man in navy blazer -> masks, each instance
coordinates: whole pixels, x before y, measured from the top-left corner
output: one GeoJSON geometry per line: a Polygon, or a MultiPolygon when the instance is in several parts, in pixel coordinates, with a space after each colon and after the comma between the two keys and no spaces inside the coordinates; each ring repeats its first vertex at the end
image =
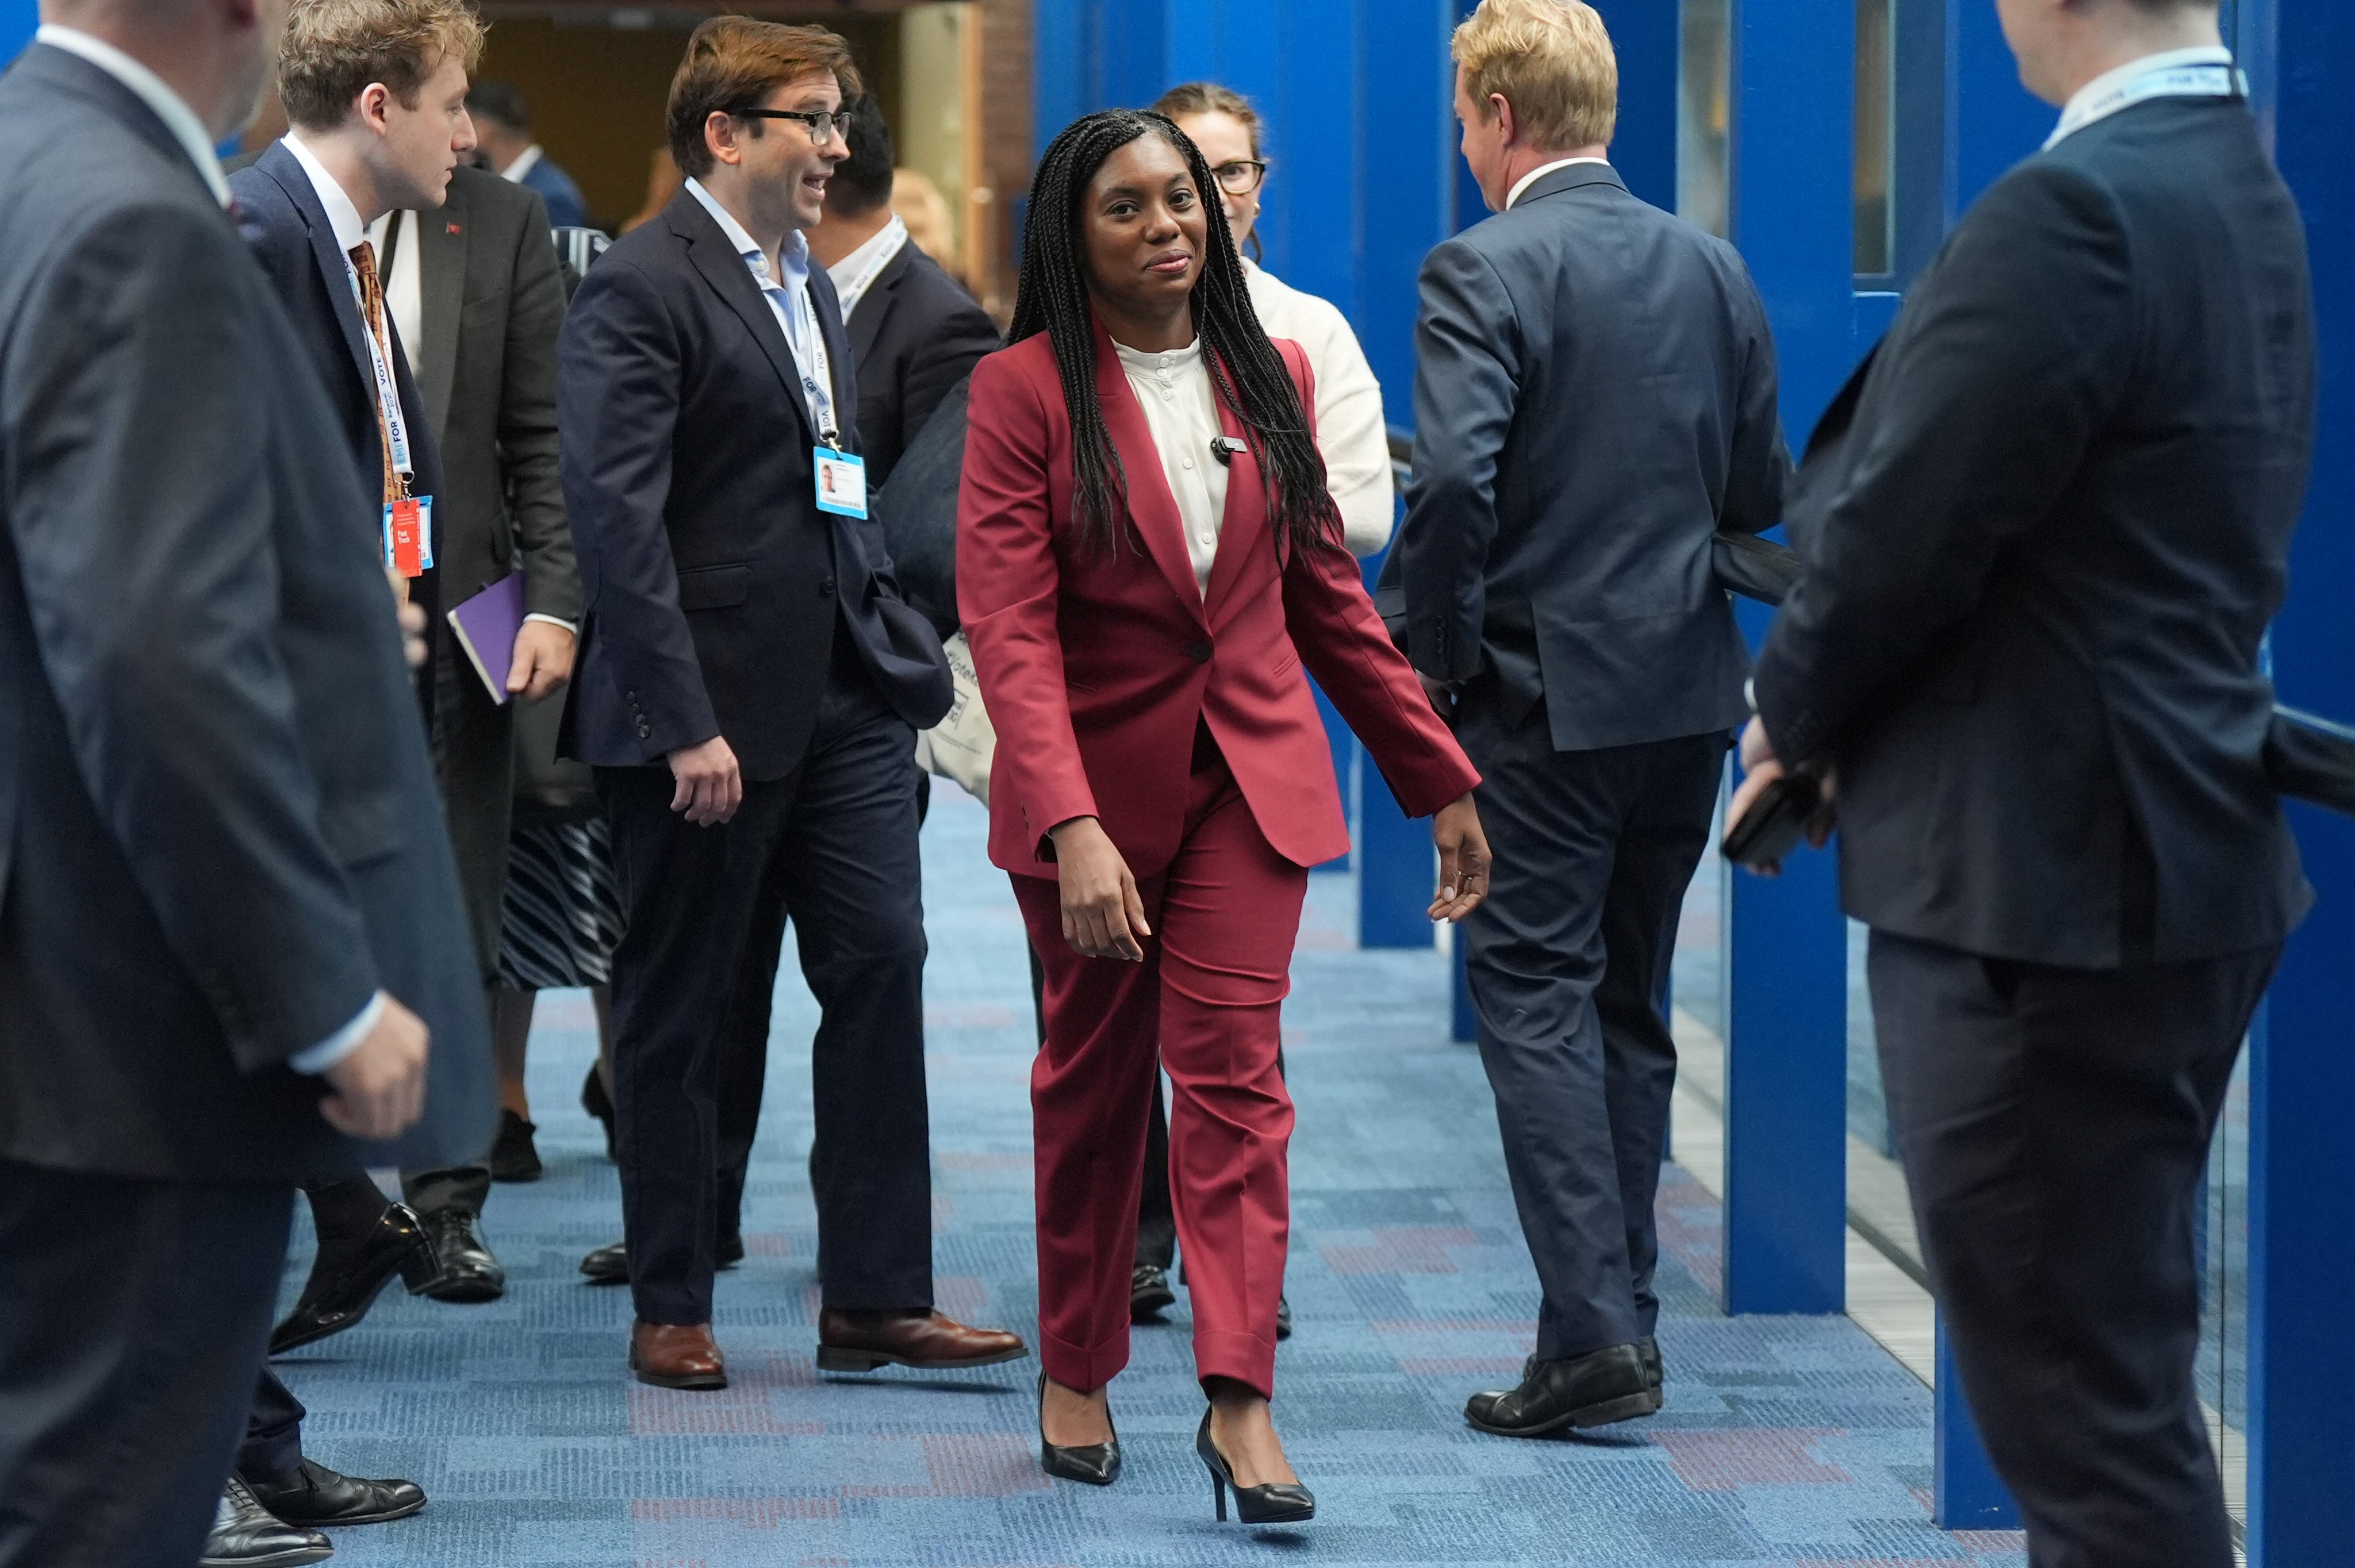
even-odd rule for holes
{"type": "Polygon", "coordinates": [[[250,119],[271,46],[272,11],[173,0],[62,0],[0,85],[0,1563],[10,1568],[180,1568],[202,1549],[252,1399],[297,1181],[319,1171],[458,1158],[488,1137],[492,1107],[486,1026],[378,544],[374,488],[363,489],[296,334],[222,211],[229,196],[210,149],[250,119]]]}
{"type": "Polygon", "coordinates": [[[1786,763],[1835,778],[1843,907],[1871,928],[1868,972],[1889,1106],[1928,1267],[1988,1454],[2019,1502],[2037,1568],[2229,1568],[2236,1554],[2194,1375],[2202,1287],[2193,1236],[2211,1139],[2253,1011],[2312,895],[2264,764],[2274,695],[2262,661],[2313,458],[2318,404],[2314,309],[2298,207],[2271,163],[2219,30],[2216,0],[2013,0],[2003,17],[2027,87],[2065,111],[2051,140],[1979,197],[1813,437],[1790,508],[1805,568],[1760,656],[1740,814],[1786,763]]]}
{"type": "Polygon", "coordinates": [[[634,1324],[629,1363],[641,1381],[677,1388],[724,1387],[724,1363],[710,1330],[720,1207],[716,1099],[719,1022],[745,965],[776,961],[750,939],[755,910],[773,899],[788,910],[823,1020],[814,1043],[815,1171],[823,1288],[818,1366],[978,1365],[1025,1353],[1015,1336],[969,1329],[932,1310],[929,1157],[922,1018],[922,932],[912,734],[947,711],[953,690],[937,633],[897,596],[879,525],[855,503],[856,378],[830,283],[804,242],[841,150],[841,106],[858,88],[846,45],[828,31],[723,16],[697,28],[670,91],[669,142],[688,183],[660,216],[619,239],[582,281],[559,344],[561,469],[587,605],[562,745],[598,770],[627,910],[613,968],[613,1085],[634,1324]],[[820,509],[823,479],[840,510],[820,509]]]}
{"type": "Polygon", "coordinates": [[[1534,1357],[1520,1388],[1473,1395],[1465,1415],[1480,1430],[1527,1437],[1656,1411],[1660,1404],[1654,1201],[1677,1064],[1664,1008],[1678,908],[1706,842],[1732,730],[1743,719],[1747,652],[1711,561],[1718,529],[1756,533],[1779,522],[1787,459],[1778,424],[1774,351],[1759,297],[1734,249],[1631,196],[1606,160],[1616,111],[1616,59],[1600,16],[1578,0],[1487,0],[1454,39],[1464,154],[1496,215],[1434,249],[1421,271],[1413,467],[1405,517],[1384,578],[1403,587],[1410,657],[1444,704],[1452,698],[1459,739],[1483,776],[1476,798],[1497,856],[1490,897],[1464,925],[1468,977],[1519,1216],[1544,1290],[1534,1357]]]}

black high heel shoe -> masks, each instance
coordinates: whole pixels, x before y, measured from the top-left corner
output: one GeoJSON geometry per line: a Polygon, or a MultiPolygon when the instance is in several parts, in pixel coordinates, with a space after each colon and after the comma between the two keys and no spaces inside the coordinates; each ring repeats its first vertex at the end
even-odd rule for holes
{"type": "Polygon", "coordinates": [[[1298,1482],[1264,1484],[1247,1488],[1236,1483],[1231,1468],[1210,1437],[1211,1412],[1207,1408],[1196,1438],[1196,1450],[1213,1478],[1216,1517],[1220,1523],[1227,1520],[1226,1491],[1233,1489],[1238,1520],[1246,1525],[1300,1523],[1314,1519],[1316,1508],[1313,1493],[1298,1482]]]}
{"type": "MultiPolygon", "coordinates": [[[[1113,1439],[1105,1444],[1062,1446],[1049,1442],[1044,1432],[1043,1408],[1046,1375],[1042,1370],[1039,1379],[1040,1451],[1041,1467],[1048,1475],[1096,1486],[1110,1486],[1118,1478],[1122,1467],[1122,1455],[1115,1427],[1113,1439]]],[[[1111,1419],[1107,1409],[1108,1425],[1111,1419]]]]}

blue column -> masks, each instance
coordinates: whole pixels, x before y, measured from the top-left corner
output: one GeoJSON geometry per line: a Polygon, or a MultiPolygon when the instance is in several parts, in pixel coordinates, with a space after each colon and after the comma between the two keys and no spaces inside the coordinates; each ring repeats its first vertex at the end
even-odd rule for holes
{"type": "Polygon", "coordinates": [[[1989,1461],[1963,1393],[1942,1316],[1936,1325],[1934,1356],[1934,1519],[1939,1528],[1951,1531],[2013,1530],[2021,1527],[2017,1506],[1989,1461]]]}
{"type": "MultiPolygon", "coordinates": [[[[1843,1309],[1845,1250],[1846,945],[1830,854],[1800,853],[1774,881],[1739,874],[1729,879],[1725,1290],[1727,1309],[1739,1313],[1836,1313],[1843,1309]]],[[[1851,192],[1854,0],[1737,0],[1732,55],[1732,235],[1756,280],[1772,322],[1781,362],[1784,419],[1796,449],[1855,360],[1851,192]]],[[[1764,618],[1744,614],[1753,639],[1764,618]]]]}
{"type": "MultiPolygon", "coordinates": [[[[2346,1419],[2355,1402],[2355,1341],[2345,1330],[2355,1285],[2355,1141],[2347,1136],[2347,1107],[2355,1102],[2355,1062],[2346,1044],[2355,1009],[2355,824],[2306,807],[2290,807],[2291,821],[2319,902],[2288,946],[2252,1051],[2250,1189],[2248,1555],[2254,1568],[2317,1568],[2346,1562],[2355,1535],[2355,1488],[2348,1485],[2346,1419]]],[[[2355,410],[2355,174],[2346,151],[2355,133],[2348,81],[2355,68],[2355,15],[2342,5],[2241,0],[2239,38],[2261,111],[2275,128],[2276,157],[2307,220],[2321,342],[2321,430],[2308,506],[2292,553],[2289,600],[2273,632],[2274,673],[2285,702],[2342,722],[2355,722],[2355,623],[2342,588],[2355,562],[2355,442],[2348,438],[2355,410]]]]}
{"type": "Polygon", "coordinates": [[[0,65],[14,58],[29,41],[37,23],[37,0],[0,0],[0,65]]]}

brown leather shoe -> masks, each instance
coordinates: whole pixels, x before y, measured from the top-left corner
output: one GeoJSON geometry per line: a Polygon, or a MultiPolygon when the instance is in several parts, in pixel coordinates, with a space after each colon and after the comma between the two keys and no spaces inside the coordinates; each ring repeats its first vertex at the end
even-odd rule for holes
{"type": "Polygon", "coordinates": [[[851,1311],[826,1308],[820,1314],[816,1367],[823,1372],[867,1372],[889,1362],[919,1369],[947,1369],[985,1366],[1021,1359],[1029,1352],[1021,1338],[1007,1331],[971,1328],[932,1309],[851,1311]]]}
{"type": "Polygon", "coordinates": [[[685,1325],[661,1325],[637,1320],[633,1325],[628,1364],[639,1382],[656,1386],[689,1390],[713,1390],[727,1387],[723,1361],[709,1324],[685,1325]]]}

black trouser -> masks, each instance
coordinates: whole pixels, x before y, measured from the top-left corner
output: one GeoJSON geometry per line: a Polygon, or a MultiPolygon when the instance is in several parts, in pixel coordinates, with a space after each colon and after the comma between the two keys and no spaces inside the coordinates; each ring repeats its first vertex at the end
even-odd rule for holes
{"type": "Polygon", "coordinates": [[[2209,960],[2086,971],[1995,959],[1874,931],[1868,969],[1886,1092],[1927,1265],[1954,1345],[1962,1383],[1995,1465],[2020,1505],[2035,1568],[2229,1568],[2233,1559],[2222,1492],[2192,1378],[2201,1305],[2194,1233],[2200,1188],[2214,1127],[2247,1024],[2279,958],[2279,945],[2209,960]]]}
{"type": "Polygon", "coordinates": [[[301,1439],[302,1424],[308,1411],[266,1364],[261,1368],[249,1414],[245,1434],[238,1448],[236,1473],[250,1481],[285,1482],[296,1477],[303,1457],[301,1439]]]}
{"type": "Polygon", "coordinates": [[[1456,733],[1482,778],[1475,797],[1495,862],[1488,897],[1458,928],[1516,1205],[1543,1290],[1535,1354],[1541,1360],[1567,1359],[1652,1335],[1657,1321],[1655,1201],[1678,1060],[1667,1017],[1670,968],[1682,897],[1706,845],[1729,737],[1718,733],[1568,753],[1554,749],[1543,704],[1510,724],[1492,695],[1474,695],[1460,712],[1456,733]]]}
{"type": "Polygon", "coordinates": [[[813,1046],[814,1162],[824,1305],[852,1309],[932,1306],[930,1159],[922,1012],[923,938],[912,731],[887,707],[857,662],[838,658],[815,730],[803,763],[785,779],[745,781],[739,812],[726,824],[698,828],[669,810],[674,784],[666,768],[600,768],[627,926],[613,966],[613,1086],[631,1287],[640,1319],[679,1325],[710,1320],[715,1245],[723,1218],[721,1103],[749,1126],[759,1102],[740,1079],[722,1090],[730,1017],[763,971],[774,980],[779,916],[791,918],[805,977],[823,1013],[813,1046]]]}
{"type": "Polygon", "coordinates": [[[289,1233],[291,1184],[163,1182],[69,1173],[0,1161],[0,1568],[189,1568],[206,1540],[251,1404],[289,1233]]]}

